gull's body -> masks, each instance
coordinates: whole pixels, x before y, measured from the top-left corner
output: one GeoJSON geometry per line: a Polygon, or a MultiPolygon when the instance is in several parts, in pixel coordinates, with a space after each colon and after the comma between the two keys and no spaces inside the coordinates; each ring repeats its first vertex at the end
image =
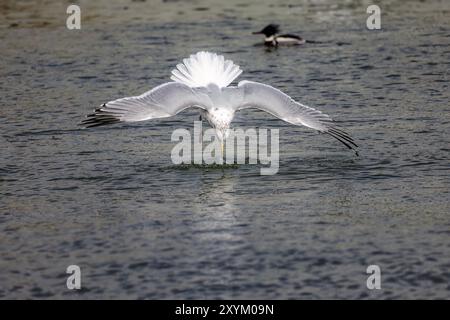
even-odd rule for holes
{"type": "Polygon", "coordinates": [[[133,122],[173,116],[185,109],[191,107],[198,107],[202,115],[216,131],[218,139],[222,142],[228,137],[228,130],[236,112],[246,108],[256,108],[267,112],[289,123],[296,125],[303,125],[334,137],[354,151],[357,146],[348,134],[332,125],[331,117],[317,110],[299,103],[280,91],[268,85],[249,81],[242,81],[236,86],[229,86],[231,82],[241,74],[242,70],[230,60],[225,60],[223,56],[207,52],[200,52],[186,59],[173,70],[171,78],[174,82],[165,83],[139,96],[123,98],[106,103],[89,115],[82,123],[88,127],[104,125],[119,122],[133,122]]]}

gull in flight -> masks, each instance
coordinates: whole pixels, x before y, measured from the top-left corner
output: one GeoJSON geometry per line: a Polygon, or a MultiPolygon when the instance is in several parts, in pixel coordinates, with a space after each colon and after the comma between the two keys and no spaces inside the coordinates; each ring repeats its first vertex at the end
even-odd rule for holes
{"type": "Polygon", "coordinates": [[[217,54],[203,51],[190,56],[172,70],[171,82],[160,85],[149,91],[137,96],[122,98],[105,103],[91,113],[81,124],[87,127],[93,127],[107,125],[119,122],[133,122],[174,116],[189,107],[196,107],[200,109],[201,116],[216,130],[217,137],[221,143],[223,152],[223,144],[229,133],[230,124],[234,117],[235,112],[247,108],[255,108],[266,112],[284,121],[294,125],[302,125],[332,136],[358,155],[355,142],[347,133],[333,125],[333,120],[327,115],[320,111],[297,102],[279,90],[269,85],[251,81],[240,81],[237,86],[229,86],[242,72],[239,66],[217,54]]]}

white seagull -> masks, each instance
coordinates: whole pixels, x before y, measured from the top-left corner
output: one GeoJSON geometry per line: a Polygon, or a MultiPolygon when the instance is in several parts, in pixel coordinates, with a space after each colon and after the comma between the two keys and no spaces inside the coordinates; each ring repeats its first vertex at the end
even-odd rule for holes
{"type": "Polygon", "coordinates": [[[171,79],[175,82],[168,82],[138,96],[126,97],[105,103],[98,108],[81,123],[87,127],[95,127],[120,122],[133,122],[174,116],[189,107],[198,107],[202,115],[216,131],[216,135],[222,145],[229,133],[230,124],[236,111],[248,108],[255,108],[265,111],[282,120],[294,125],[302,125],[327,134],[338,140],[358,155],[355,142],[347,133],[333,126],[333,120],[327,115],[320,111],[295,101],[290,97],[274,87],[261,83],[249,81],[240,81],[237,86],[229,86],[242,72],[239,66],[217,54],[203,51],[190,56],[172,70],[171,79]]]}

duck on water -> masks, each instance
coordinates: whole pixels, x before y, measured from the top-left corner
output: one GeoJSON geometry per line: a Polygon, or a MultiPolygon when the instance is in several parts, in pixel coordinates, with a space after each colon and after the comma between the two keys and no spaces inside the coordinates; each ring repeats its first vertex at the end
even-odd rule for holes
{"type": "Polygon", "coordinates": [[[315,42],[307,40],[297,35],[291,34],[279,34],[280,30],[279,25],[275,24],[269,24],[260,31],[254,32],[252,34],[263,34],[265,37],[264,43],[268,46],[275,47],[279,45],[301,45],[307,42],[315,42]]]}

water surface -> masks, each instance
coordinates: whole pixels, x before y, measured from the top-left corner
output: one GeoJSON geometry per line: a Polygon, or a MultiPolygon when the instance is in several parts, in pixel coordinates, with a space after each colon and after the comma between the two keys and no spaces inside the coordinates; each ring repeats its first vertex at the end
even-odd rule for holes
{"type": "Polygon", "coordinates": [[[52,0],[43,5],[6,1],[0,10],[0,108],[0,298],[147,298],[151,299],[220,298],[300,299],[305,298],[450,298],[449,139],[449,105],[450,9],[447,1],[382,1],[382,31],[367,31],[364,1],[331,2],[332,1],[225,1],[130,1],[82,3],[82,30],[70,31],[65,28],[65,8],[52,0]],[[84,115],[103,102],[128,95],[137,95],[169,79],[170,70],[183,58],[201,49],[221,52],[244,68],[240,78],[272,84],[300,101],[330,114],[356,138],[361,150],[358,158],[331,138],[304,128],[295,128],[258,111],[245,111],[237,116],[234,127],[280,128],[280,170],[276,176],[259,176],[259,166],[247,165],[224,168],[174,166],[170,161],[171,135],[174,128],[191,128],[199,115],[190,110],[170,119],[84,130],[77,126],[84,115]],[[250,34],[270,22],[280,22],[285,30],[322,43],[268,51],[258,43],[263,39],[250,34]],[[366,267],[374,263],[382,268],[382,290],[372,292],[366,288],[366,267]],[[82,290],[74,292],[66,289],[66,268],[73,263],[82,269],[82,290]]]}

